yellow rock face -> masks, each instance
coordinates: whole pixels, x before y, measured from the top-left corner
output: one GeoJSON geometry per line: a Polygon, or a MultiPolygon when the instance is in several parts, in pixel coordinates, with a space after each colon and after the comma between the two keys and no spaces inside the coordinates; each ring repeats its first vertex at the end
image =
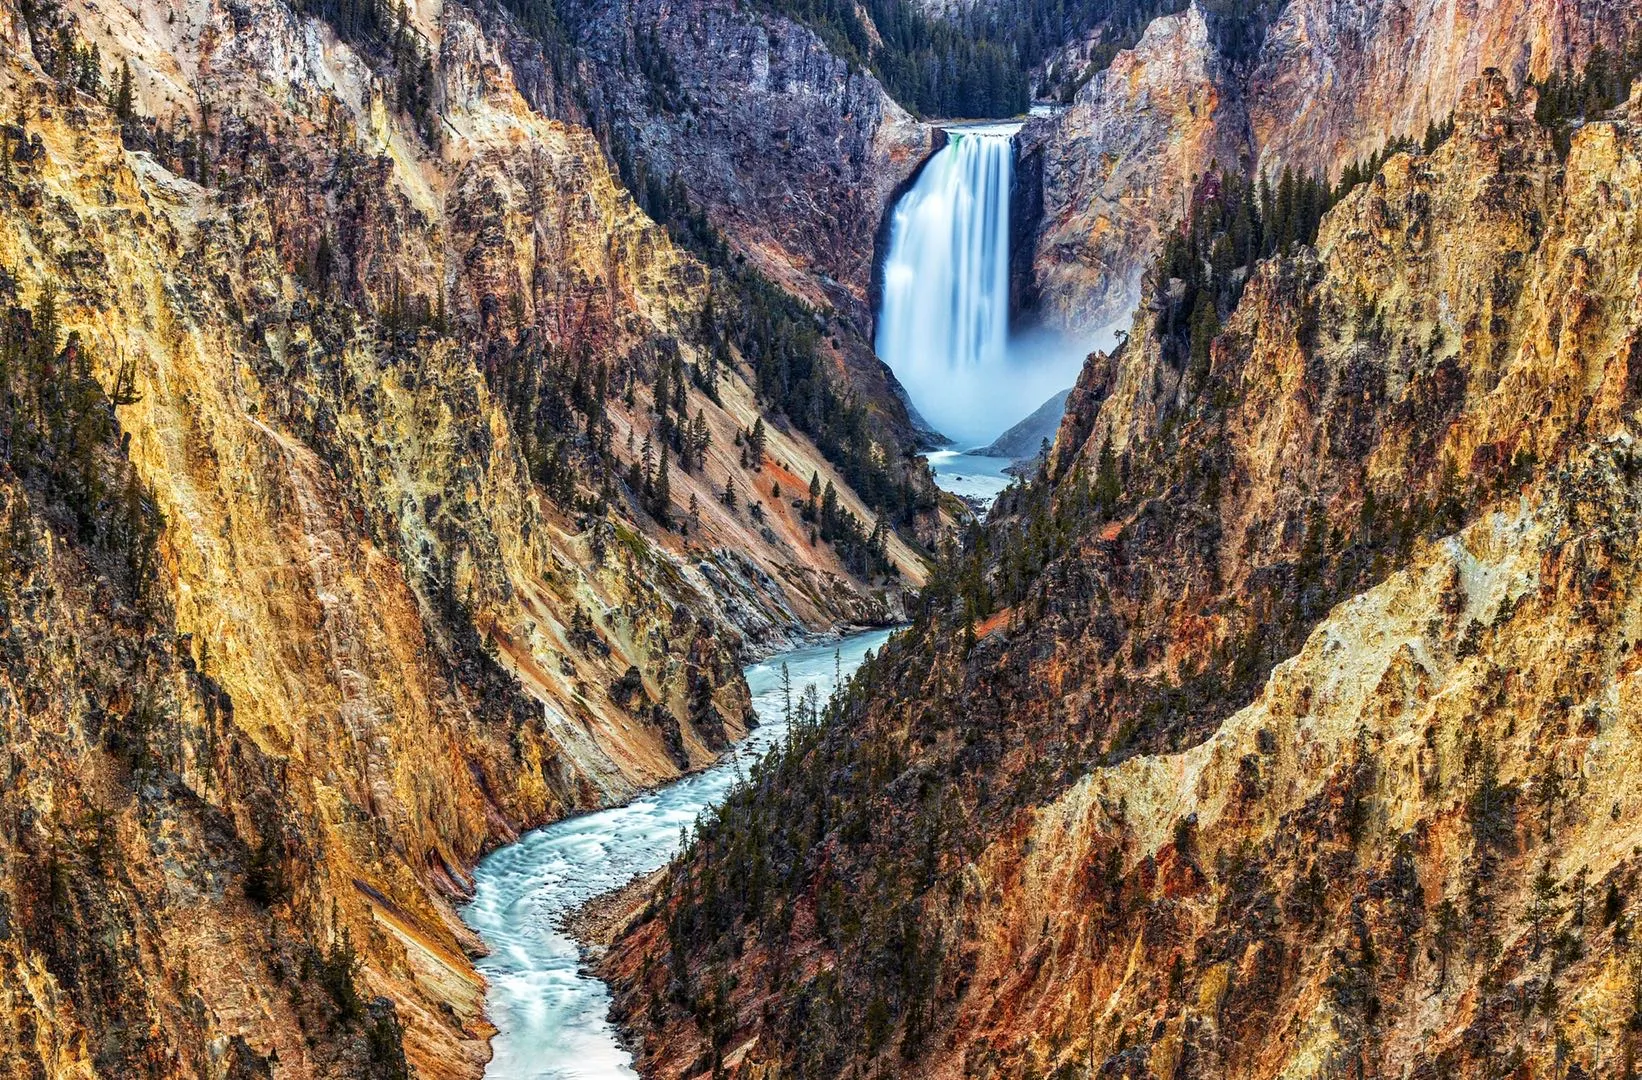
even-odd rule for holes
{"type": "MultiPolygon", "coordinates": [[[[987,848],[942,916],[973,966],[948,1024],[956,1043],[918,1065],[918,1075],[1030,1075],[1128,1060],[1141,1075],[1313,1076],[1357,1060],[1381,1074],[1475,1073],[1503,1060],[1539,1076],[1576,1064],[1589,1076],[1624,1067],[1636,984],[1629,927],[1642,818],[1632,791],[1639,703],[1633,645],[1642,614],[1635,597],[1636,346],[1642,321],[1638,206],[1622,196],[1642,159],[1633,113],[1585,127],[1564,164],[1498,77],[1475,83],[1461,106],[1457,135],[1431,155],[1400,155],[1332,212],[1296,272],[1268,263],[1250,284],[1213,357],[1239,386],[1229,450],[1235,464],[1218,511],[1228,536],[1220,579],[1231,593],[1254,594],[1253,575],[1283,557],[1282,518],[1297,496],[1322,499],[1333,522],[1359,511],[1361,485],[1409,484],[1410,474],[1486,476],[1515,461],[1489,511],[1459,534],[1414,549],[1408,567],[1336,607],[1271,675],[1256,699],[1191,748],[1096,769],[987,848]],[[1372,419],[1360,476],[1326,471],[1341,430],[1343,374],[1364,361],[1386,380],[1379,390],[1417,411],[1432,371],[1454,372],[1448,403],[1406,432],[1372,419]],[[1314,344],[1301,345],[1295,317],[1304,310],[1316,320],[1314,344]]],[[[1109,392],[1062,428],[1056,467],[1092,474],[1102,442],[1138,448],[1165,437],[1159,419],[1184,390],[1139,337],[1131,347],[1085,374],[1109,392]]],[[[1183,656],[1203,656],[1203,642],[1175,637],[1183,656]]]]}
{"type": "MultiPolygon", "coordinates": [[[[19,929],[0,935],[0,1073],[60,1077],[160,1076],[375,1076],[392,1021],[374,1004],[356,1021],[334,1024],[323,962],[357,951],[359,993],[392,1001],[417,1076],[477,1076],[487,1055],[473,941],[452,911],[475,857],[518,831],[703,766],[749,722],[741,647],[764,649],[836,621],[890,621],[924,567],[898,538],[889,543],[902,583],[871,590],[807,535],[795,509],[768,496],[773,472],[835,481],[842,504],[871,526],[873,516],[805,438],[771,429],[768,461],[743,468],[732,442],[760,416],[753,392],[735,369],[722,372],[720,405],[688,390],[713,439],[699,471],[673,475],[676,518],[697,494],[701,512],[687,535],[661,530],[635,509],[569,512],[537,490],[498,384],[530,340],[621,368],[648,342],[684,339],[707,301],[706,273],[633,206],[590,133],[533,113],[470,12],[412,6],[412,30],[441,53],[442,134],[432,150],[363,59],[324,26],[272,3],[199,3],[175,9],[68,4],[78,37],[133,68],[138,113],[178,137],[158,154],[125,148],[106,101],[59,87],[35,61],[20,14],[0,4],[0,112],[40,148],[0,178],[0,262],[8,305],[34,306],[53,287],[64,331],[77,333],[104,387],[129,372],[131,399],[115,408],[131,470],[163,518],[152,612],[138,619],[97,583],[97,563],[50,528],[16,476],[1,475],[7,520],[41,538],[4,594],[18,652],[0,676],[0,719],[11,757],[0,909],[19,929]],[[369,314],[407,309],[416,297],[457,331],[386,332],[369,314]],[[199,183],[178,173],[184,134],[206,126],[210,167],[199,183]],[[730,480],[767,507],[763,524],[717,500],[730,480]],[[317,267],[322,244],[341,253],[329,285],[317,267]],[[143,720],[141,753],[113,738],[143,720]],[[343,299],[344,272],[362,293],[343,299]]],[[[609,411],[618,456],[655,423],[643,397],[609,411]]]]}
{"type": "Polygon", "coordinates": [[[1090,331],[1129,320],[1146,252],[1155,250],[1165,229],[1182,215],[1194,175],[1205,171],[1211,162],[1235,163],[1245,141],[1236,119],[1241,110],[1229,67],[1216,55],[1203,12],[1194,4],[1182,13],[1154,20],[1134,49],[1121,52],[1052,123],[1027,129],[1028,145],[1042,144],[1044,215],[1038,234],[1035,271],[1046,315],[1059,323],[1090,331]]]}

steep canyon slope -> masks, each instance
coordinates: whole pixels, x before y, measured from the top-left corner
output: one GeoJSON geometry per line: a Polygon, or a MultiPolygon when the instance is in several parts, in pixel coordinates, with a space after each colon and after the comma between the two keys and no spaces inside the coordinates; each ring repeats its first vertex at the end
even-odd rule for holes
{"type": "Polygon", "coordinates": [[[1642,28],[1642,15],[1633,4],[1594,0],[1569,3],[1520,0],[1479,5],[1432,0],[1408,4],[1369,0],[1293,0],[1279,4],[1194,2],[1182,12],[1155,20],[1134,48],[1124,52],[1079,90],[1067,110],[1028,127],[1022,152],[1041,161],[1044,210],[1037,238],[1035,290],[1047,319],[1088,330],[1127,320],[1138,294],[1141,275],[1169,226],[1182,219],[1188,194],[1213,164],[1276,180],[1284,168],[1336,178],[1348,163],[1367,158],[1395,138],[1419,139],[1454,110],[1466,86],[1488,69],[1498,69],[1514,88],[1585,60],[1598,46],[1613,53],[1642,28]]]}
{"type": "MultiPolygon", "coordinates": [[[[1642,100],[1582,126],[1563,159],[1533,105],[1497,72],[1468,87],[1449,137],[1428,152],[1400,153],[1329,212],[1314,242],[1219,281],[1232,304],[1177,347],[1172,310],[1194,282],[1153,279],[1130,341],[1087,364],[1044,474],[1001,500],[994,521],[937,571],[918,619],[856,682],[828,723],[806,733],[715,818],[603,962],[651,1076],[1122,1076],[1621,1075],[1634,1062],[1642,994],[1634,931],[1641,812],[1630,777],[1638,750],[1636,550],[1642,273],[1642,100]]],[[[1194,221],[1234,186],[1214,179],[1194,193],[1194,221]]]]}
{"type": "Polygon", "coordinates": [[[453,904],[476,855],[527,826],[627,795],[708,761],[748,723],[743,657],[824,625],[896,620],[924,564],[813,444],[773,411],[736,349],[744,310],[722,303],[715,275],[638,209],[591,131],[532,107],[513,78],[522,35],[501,12],[448,5],[288,5],[272,0],[108,4],[0,4],[0,304],[6,309],[0,384],[0,594],[5,630],[0,715],[10,760],[0,802],[0,1073],[10,1076],[405,1076],[478,1076],[486,1053],[480,987],[453,904]]]}
{"type": "Polygon", "coordinates": [[[619,0],[563,0],[558,6],[585,70],[586,109],[596,128],[610,132],[623,173],[652,214],[665,221],[700,214],[723,236],[732,253],[823,313],[838,362],[888,433],[909,444],[918,439],[900,389],[872,349],[871,288],[885,221],[896,197],[940,143],[941,132],[914,119],[886,93],[869,70],[834,54],[814,30],[760,5],[720,0],[619,0]]]}

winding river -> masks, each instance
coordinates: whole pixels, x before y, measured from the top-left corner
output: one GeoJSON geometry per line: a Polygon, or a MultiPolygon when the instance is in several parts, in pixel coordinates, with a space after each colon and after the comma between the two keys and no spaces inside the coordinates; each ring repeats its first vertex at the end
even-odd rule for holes
{"type": "Polygon", "coordinates": [[[888,637],[889,631],[873,631],[779,655],[747,668],[745,674],[761,724],[713,768],[637,798],[629,804],[568,819],[530,833],[486,857],[475,870],[475,895],[461,915],[492,951],[476,965],[488,981],[487,1012],[498,1030],[486,1076],[498,1080],[564,1080],[637,1076],[628,1053],[619,1046],[607,1015],[611,999],[606,985],[581,970],[577,944],[561,929],[564,918],[587,900],[662,866],[678,851],[681,828],[690,827],[703,810],[717,803],[735,782],[737,757],[743,770],[783,737],[781,666],[788,665],[795,701],[807,685],[815,685],[825,701],[840,670],[846,679],[888,637]]]}

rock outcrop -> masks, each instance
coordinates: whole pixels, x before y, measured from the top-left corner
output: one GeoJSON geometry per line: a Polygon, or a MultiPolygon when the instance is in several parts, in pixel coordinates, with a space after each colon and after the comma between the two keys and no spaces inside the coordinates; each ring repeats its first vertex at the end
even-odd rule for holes
{"type": "Polygon", "coordinates": [[[1139,295],[1140,278],[1165,230],[1182,220],[1187,195],[1213,165],[1274,178],[1286,167],[1331,177],[1400,137],[1419,139],[1454,110],[1466,85],[1490,69],[1501,71],[1514,89],[1586,58],[1594,47],[1621,48],[1642,25],[1634,6],[1603,0],[1557,3],[1521,0],[1472,8],[1439,0],[1403,5],[1370,0],[1290,0],[1249,50],[1250,27],[1232,24],[1197,5],[1155,21],[1138,44],[1082,88],[1066,111],[1032,123],[1024,137],[1043,157],[1044,216],[1037,242],[1037,288],[1045,317],[1076,328],[1098,329],[1127,319],[1139,295]]]}
{"type": "Polygon", "coordinates": [[[874,313],[869,304],[881,227],[904,184],[939,145],[939,130],[916,121],[888,96],[870,72],[834,56],[812,29],[751,5],[722,0],[622,0],[618,4],[578,0],[569,6],[586,69],[589,109],[598,122],[613,131],[649,182],[664,190],[673,185],[720,230],[736,254],[826,315],[844,368],[891,432],[910,446],[918,440],[893,377],[871,352],[874,313]]]}
{"type": "Polygon", "coordinates": [[[1205,15],[1195,3],[1180,14],[1155,19],[1135,48],[1121,53],[1079,92],[1069,107],[1052,117],[1032,120],[1021,136],[1024,152],[1041,154],[1042,212],[1034,262],[1036,301],[1044,320],[1090,333],[1128,320],[1138,293],[1139,276],[1166,229],[1181,216],[1194,176],[1215,161],[1234,166],[1247,146],[1233,66],[1218,54],[1205,15]]]}
{"type": "Polygon", "coordinates": [[[1029,415],[1006,431],[978,453],[988,456],[1009,458],[1019,462],[1029,461],[1039,454],[1044,445],[1053,441],[1071,392],[1070,388],[1052,396],[1029,415]]]}
{"type": "Polygon", "coordinates": [[[770,275],[817,306],[864,306],[872,272],[874,238],[892,194],[933,150],[937,130],[916,121],[887,95],[870,72],[836,57],[809,27],[726,0],[698,0],[687,4],[626,0],[615,4],[589,4],[577,9],[578,39],[597,78],[589,81],[592,109],[631,133],[632,148],[652,175],[664,183],[676,176],[733,242],[770,275]]]}

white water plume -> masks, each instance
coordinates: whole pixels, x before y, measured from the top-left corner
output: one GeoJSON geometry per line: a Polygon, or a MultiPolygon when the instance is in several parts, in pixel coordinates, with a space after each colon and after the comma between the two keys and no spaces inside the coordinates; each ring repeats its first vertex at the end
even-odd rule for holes
{"type": "Polygon", "coordinates": [[[885,267],[875,349],[906,389],[916,409],[936,429],[961,446],[983,445],[1074,381],[1086,350],[1056,335],[1038,335],[1030,345],[1010,339],[1010,201],[1014,170],[1014,139],[1018,124],[950,129],[948,144],[928,162],[913,188],[897,203],[891,222],[890,248],[885,267]]]}

